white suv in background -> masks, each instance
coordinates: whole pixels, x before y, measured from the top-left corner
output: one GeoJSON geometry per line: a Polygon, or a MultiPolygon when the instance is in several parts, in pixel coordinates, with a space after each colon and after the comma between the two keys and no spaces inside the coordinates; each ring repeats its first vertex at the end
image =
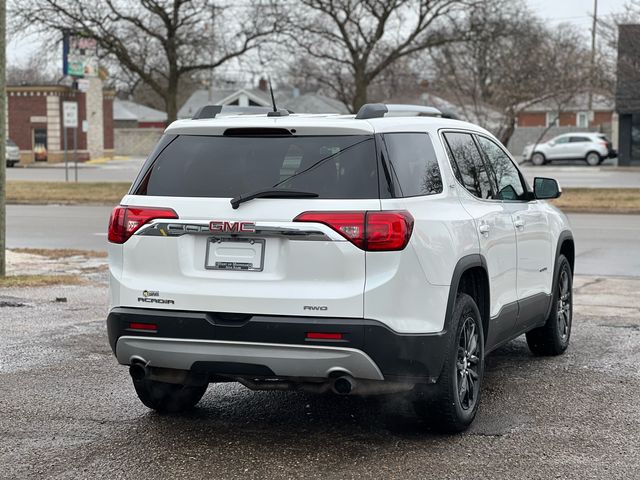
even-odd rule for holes
{"type": "Polygon", "coordinates": [[[479,404],[486,354],[525,332],[533,353],[553,356],[566,350],[571,332],[574,241],[565,215],[543,200],[561,195],[556,181],[537,177],[532,190],[503,146],[490,133],[474,125],[440,117],[437,110],[427,107],[369,104],[356,115],[293,115],[285,111],[231,116],[215,106],[205,107],[193,118],[172,123],[109,220],[110,308],[107,323],[110,344],[119,363],[129,366],[136,392],[145,405],[161,412],[177,412],[195,406],[211,382],[239,382],[252,390],[288,389],[345,394],[410,392],[417,412],[443,431],[462,431],[472,422],[479,404]]]}
{"type": "Polygon", "coordinates": [[[606,158],[614,158],[616,154],[612,147],[611,143],[604,134],[598,133],[572,133],[560,135],[546,142],[535,145],[531,143],[525,147],[522,156],[524,161],[530,160],[534,166],[539,166],[554,160],[582,160],[591,166],[595,166],[600,165],[606,158]]]}

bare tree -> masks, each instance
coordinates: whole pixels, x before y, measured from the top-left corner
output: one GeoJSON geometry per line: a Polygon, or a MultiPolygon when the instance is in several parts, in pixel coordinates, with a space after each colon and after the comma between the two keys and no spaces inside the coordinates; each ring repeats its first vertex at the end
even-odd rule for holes
{"type": "Polygon", "coordinates": [[[435,52],[433,58],[437,78],[436,86],[453,94],[463,109],[468,107],[473,115],[468,115],[481,123],[486,116],[486,106],[491,105],[500,110],[502,117],[500,124],[492,128],[503,143],[507,144],[513,133],[519,113],[531,106],[542,101],[552,101],[563,106],[589,85],[589,52],[583,39],[577,31],[564,24],[550,30],[528,11],[524,3],[501,0],[492,0],[493,8],[477,10],[467,17],[470,35],[465,43],[445,46],[435,52]]]}
{"type": "Polygon", "coordinates": [[[48,61],[39,54],[34,54],[25,61],[20,64],[12,64],[7,65],[6,76],[7,85],[15,85],[38,84],[47,85],[56,83],[59,77],[54,74],[49,67],[48,61]]]}
{"type": "Polygon", "coordinates": [[[289,16],[288,35],[307,57],[308,74],[313,76],[319,84],[331,92],[354,112],[368,101],[370,86],[386,71],[403,58],[441,45],[461,40],[466,33],[456,27],[456,22],[462,16],[464,7],[478,2],[471,0],[300,0],[300,6],[289,16]]]}
{"type": "Polygon", "coordinates": [[[218,0],[142,0],[138,1],[98,0],[88,2],[73,0],[22,0],[12,8],[11,17],[15,19],[14,31],[29,28],[47,32],[51,39],[65,31],[95,39],[99,48],[121,68],[147,86],[163,99],[169,122],[176,118],[178,108],[177,101],[181,79],[204,70],[213,70],[255,48],[278,29],[275,12],[277,2],[270,0],[249,0],[240,4],[218,0]]]}

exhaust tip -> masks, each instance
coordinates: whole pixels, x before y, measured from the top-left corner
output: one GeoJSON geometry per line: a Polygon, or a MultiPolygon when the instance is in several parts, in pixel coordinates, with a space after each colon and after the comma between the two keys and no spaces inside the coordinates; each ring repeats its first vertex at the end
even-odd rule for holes
{"type": "Polygon", "coordinates": [[[147,370],[145,366],[141,364],[136,362],[131,365],[129,371],[130,375],[134,381],[139,381],[144,379],[147,375],[147,370]]]}
{"type": "Polygon", "coordinates": [[[350,394],[353,390],[355,386],[355,382],[351,377],[343,376],[338,378],[334,381],[333,388],[334,392],[340,395],[346,395],[350,394]]]}

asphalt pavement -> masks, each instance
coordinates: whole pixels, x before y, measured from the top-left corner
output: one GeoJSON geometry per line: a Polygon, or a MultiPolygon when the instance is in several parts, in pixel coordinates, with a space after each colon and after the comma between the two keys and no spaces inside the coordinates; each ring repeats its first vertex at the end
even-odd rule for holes
{"type": "MultiPolygon", "coordinates": [[[[132,182],[139,170],[145,159],[141,157],[132,157],[125,159],[112,160],[102,164],[79,164],[78,173],[78,182],[132,182]]],[[[11,168],[7,169],[7,180],[13,180],[38,181],[65,181],[65,171],[64,164],[52,164],[50,165],[29,167],[23,168],[11,168]]],[[[71,164],[68,173],[70,180],[74,180],[76,176],[71,164]]]]}
{"type": "Polygon", "coordinates": [[[636,300],[640,279],[576,278],[574,328],[569,350],[558,358],[533,357],[521,337],[488,356],[480,411],[472,429],[462,435],[438,435],[413,415],[409,397],[398,395],[366,398],[309,395],[291,392],[252,392],[236,384],[212,384],[195,411],[180,415],[160,415],[146,409],[136,397],[126,368],[117,364],[108,346],[104,322],[107,309],[105,280],[87,286],[2,290],[0,307],[0,479],[46,478],[57,479],[290,479],[307,478],[462,479],[640,479],[640,425],[635,390],[640,381],[640,309],[636,300]],[[66,297],[67,303],[54,302],[55,297],[66,297]]]}
{"type": "MultiPolygon", "coordinates": [[[[106,250],[107,245],[106,234],[111,207],[93,206],[48,206],[8,205],[7,210],[7,247],[76,248],[94,250],[106,250]]],[[[576,274],[640,276],[640,215],[576,214],[570,214],[569,218],[574,230],[577,257],[576,266],[576,274]]]]}

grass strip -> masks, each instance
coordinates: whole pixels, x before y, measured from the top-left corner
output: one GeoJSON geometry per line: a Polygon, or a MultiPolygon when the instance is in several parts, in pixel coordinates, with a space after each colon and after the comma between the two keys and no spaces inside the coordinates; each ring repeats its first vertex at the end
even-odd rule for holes
{"type": "Polygon", "coordinates": [[[78,275],[10,275],[5,277],[0,277],[0,288],[11,288],[34,287],[54,286],[63,285],[76,285],[85,283],[85,279],[78,275]]]}
{"type": "Polygon", "coordinates": [[[130,182],[80,182],[76,183],[58,182],[14,181],[7,181],[7,204],[58,204],[69,205],[84,204],[117,205],[130,188],[130,182]]]}
{"type": "Polygon", "coordinates": [[[67,258],[71,257],[80,256],[87,258],[107,258],[107,252],[90,250],[56,248],[12,248],[11,251],[16,253],[20,253],[34,255],[38,255],[53,259],[67,258]]]}
{"type": "MultiPolygon", "coordinates": [[[[7,181],[7,204],[55,204],[74,205],[81,204],[116,205],[127,192],[130,186],[129,182],[81,182],[77,183],[55,182],[15,181],[7,181]]],[[[555,205],[568,213],[631,213],[640,214],[640,188],[567,188],[559,199],[551,201],[555,205]]]]}
{"type": "Polygon", "coordinates": [[[631,214],[640,214],[640,188],[569,188],[564,190],[562,196],[558,199],[552,201],[553,204],[565,212],[570,213],[608,213],[631,214]]]}

